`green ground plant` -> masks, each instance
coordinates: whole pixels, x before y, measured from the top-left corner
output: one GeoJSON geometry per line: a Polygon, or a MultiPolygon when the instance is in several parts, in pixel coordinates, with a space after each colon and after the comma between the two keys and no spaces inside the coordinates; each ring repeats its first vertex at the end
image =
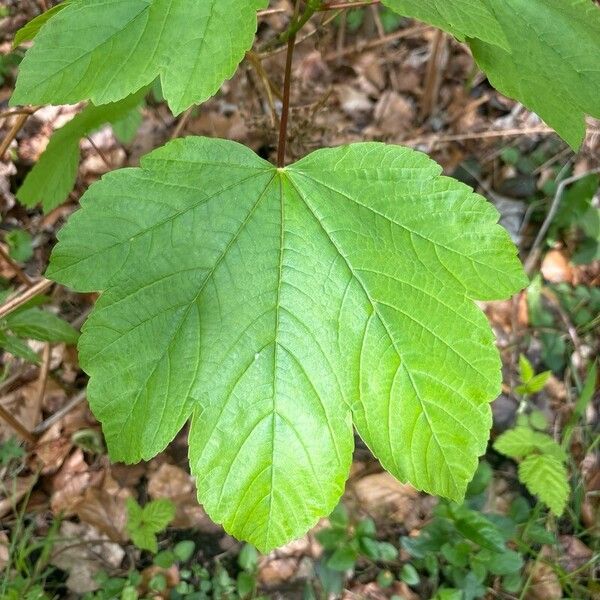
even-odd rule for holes
{"type": "MultiPolygon", "coordinates": [[[[102,424],[111,458],[132,463],[161,452],[190,418],[190,467],[198,481],[199,498],[212,518],[230,533],[267,551],[301,535],[337,505],[352,461],[353,426],[388,471],[421,490],[461,502],[487,444],[492,419],[489,404],[500,392],[500,362],[490,325],[474,301],[507,298],[528,283],[507,233],[497,225],[498,211],[468,187],[441,174],[441,168],[425,155],[401,146],[367,143],[320,149],[289,166],[285,160],[293,54],[297,33],[315,14],[340,10],[339,4],[310,0],[296,3],[288,28],[266,45],[288,44],[275,165],[233,141],[204,138],[176,140],[142,158],[140,167],[111,172],[87,191],[77,212],[61,232],[46,275],[80,292],[102,292],[79,341],[80,362],[90,377],[87,399],[102,424]]],[[[111,119],[104,112],[111,103],[127,103],[159,77],[163,96],[175,115],[215,94],[253,45],[258,15],[268,0],[68,0],[27,26],[16,41],[34,40],[21,63],[12,105],[89,101],[88,114],[101,114],[76,132],[80,135],[111,119]]],[[[600,44],[600,10],[589,0],[386,0],[382,3],[397,14],[422,19],[469,45],[477,63],[497,89],[539,113],[574,149],[584,140],[586,115],[600,117],[596,60],[600,44]]],[[[72,169],[67,183],[21,195],[28,202],[54,207],[72,183],[72,169]]],[[[71,161],[76,160],[75,143],[68,142],[71,161]]]]}

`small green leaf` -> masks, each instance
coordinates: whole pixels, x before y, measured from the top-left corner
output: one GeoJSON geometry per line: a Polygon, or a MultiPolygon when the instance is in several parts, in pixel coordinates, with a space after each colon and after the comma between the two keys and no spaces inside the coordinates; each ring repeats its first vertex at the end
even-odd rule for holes
{"type": "Polygon", "coordinates": [[[549,435],[544,433],[535,431],[527,426],[518,426],[501,434],[494,443],[494,448],[499,452],[509,457],[517,459],[522,458],[536,451],[542,453],[550,455],[561,461],[566,460],[566,453],[549,435]]]}
{"type": "Polygon", "coordinates": [[[247,572],[240,572],[237,577],[237,587],[238,593],[242,599],[243,598],[250,595],[254,590],[256,586],[256,580],[255,576],[247,572]]]}
{"type": "Polygon", "coordinates": [[[13,49],[26,42],[33,40],[37,35],[43,26],[53,17],[66,7],[71,0],[63,0],[61,3],[54,6],[33,19],[15,33],[13,40],[13,49]]]}
{"type": "Polygon", "coordinates": [[[134,545],[141,550],[147,550],[153,553],[157,552],[158,547],[156,535],[152,530],[140,525],[140,528],[130,529],[129,534],[134,545]]]}
{"type": "Polygon", "coordinates": [[[464,537],[478,545],[491,551],[502,552],[505,548],[505,544],[503,536],[493,524],[482,514],[470,510],[460,511],[458,518],[455,521],[455,527],[464,537]]]}
{"type": "Polygon", "coordinates": [[[354,568],[358,555],[355,549],[350,546],[344,546],[337,549],[327,561],[327,567],[335,571],[346,571],[354,568]]]}
{"type": "Polygon", "coordinates": [[[377,578],[377,583],[381,588],[385,589],[390,587],[394,582],[395,578],[392,572],[388,570],[383,570],[378,573],[377,578]]]}
{"type": "Polygon", "coordinates": [[[5,318],[6,327],[19,337],[51,342],[63,342],[71,344],[76,343],[80,333],[68,323],[59,317],[49,312],[36,308],[30,308],[12,313],[5,318]]]}
{"type": "Polygon", "coordinates": [[[16,357],[21,358],[35,364],[39,362],[39,357],[29,346],[26,342],[11,334],[5,331],[0,331],[0,348],[16,357]]]}
{"type": "Polygon", "coordinates": [[[388,542],[377,542],[378,555],[378,559],[385,562],[389,562],[395,560],[398,555],[398,551],[395,546],[388,542]]]}
{"type": "Polygon", "coordinates": [[[546,384],[548,380],[552,374],[551,371],[545,371],[534,376],[528,381],[526,385],[527,389],[530,394],[536,393],[542,390],[546,384]]]}
{"type": "Polygon", "coordinates": [[[356,536],[360,537],[365,536],[373,538],[377,536],[376,527],[374,520],[370,518],[365,518],[358,523],[356,527],[356,536]]]}
{"type": "Polygon", "coordinates": [[[519,368],[520,378],[523,383],[529,382],[533,377],[535,373],[534,369],[530,362],[524,354],[520,354],[519,359],[519,368]]]}
{"type": "Polygon", "coordinates": [[[196,546],[194,542],[190,540],[184,540],[177,543],[173,549],[173,551],[178,561],[184,563],[189,561],[195,552],[196,546]]]}
{"type": "Polygon", "coordinates": [[[249,572],[253,571],[257,568],[258,562],[258,554],[257,550],[253,546],[249,544],[245,544],[239,554],[238,559],[238,563],[241,568],[249,572]]]}
{"type": "Polygon", "coordinates": [[[158,552],[154,558],[154,564],[164,569],[170,568],[176,561],[176,557],[173,551],[169,550],[158,552]]]}
{"type": "Polygon", "coordinates": [[[519,465],[519,478],[529,491],[545,503],[556,516],[561,516],[565,508],[569,494],[568,474],[564,464],[555,457],[548,454],[530,455],[519,465]]]}
{"type": "Polygon", "coordinates": [[[41,203],[45,212],[49,212],[66,200],[76,181],[80,155],[80,140],[106,123],[121,119],[137,107],[145,94],[145,89],[130,96],[119,102],[97,107],[90,104],[65,125],[53,134],[47,147],[27,176],[17,192],[17,197],[25,206],[32,207],[41,203]]]}
{"type": "Polygon", "coordinates": [[[512,550],[507,549],[502,552],[492,552],[487,550],[483,550],[477,554],[477,559],[485,564],[486,568],[492,573],[496,575],[504,575],[519,572],[523,565],[523,559],[520,554],[512,550]]]}
{"type": "Polygon", "coordinates": [[[417,571],[413,565],[409,563],[405,563],[400,572],[400,577],[406,584],[410,586],[414,586],[418,585],[420,581],[420,577],[417,571]]]}
{"type": "Polygon", "coordinates": [[[545,415],[542,411],[538,410],[533,410],[529,415],[529,422],[533,428],[543,431],[547,429],[548,425],[548,421],[545,415]]]}
{"type": "Polygon", "coordinates": [[[170,500],[164,499],[157,499],[147,503],[142,509],[141,520],[146,526],[156,532],[163,531],[173,519],[175,515],[175,506],[170,500]]]}
{"type": "Polygon", "coordinates": [[[19,229],[15,229],[5,234],[5,239],[9,247],[9,256],[18,262],[25,262],[32,258],[33,254],[32,238],[30,234],[23,230],[19,229]]]}

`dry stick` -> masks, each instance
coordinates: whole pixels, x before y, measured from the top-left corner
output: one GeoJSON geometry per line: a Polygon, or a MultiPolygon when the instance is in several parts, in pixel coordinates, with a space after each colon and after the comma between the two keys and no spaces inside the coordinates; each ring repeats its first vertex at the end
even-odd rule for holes
{"type": "Polygon", "coordinates": [[[23,305],[37,295],[41,294],[52,286],[53,282],[47,279],[43,278],[40,281],[32,285],[26,290],[1,306],[0,307],[0,318],[4,318],[9,314],[23,305]]]}
{"type": "Polygon", "coordinates": [[[281,99],[281,93],[274,87],[267,74],[263,66],[260,57],[255,53],[251,51],[246,53],[246,58],[254,69],[264,89],[266,95],[267,103],[269,107],[269,114],[272,127],[275,127],[277,122],[277,113],[275,107],[274,99],[273,95],[276,94],[279,99],[281,99]]]}
{"type": "Polygon", "coordinates": [[[325,11],[347,9],[366,7],[371,6],[375,6],[380,4],[380,0],[373,0],[369,1],[364,1],[335,3],[335,2],[323,4],[318,10],[321,11],[325,11]]]}
{"type": "Polygon", "coordinates": [[[0,404],[0,418],[3,420],[24,439],[33,445],[36,441],[35,435],[28,430],[9,412],[0,404]]]}
{"type": "Polygon", "coordinates": [[[172,141],[180,136],[192,115],[194,110],[197,107],[194,105],[189,107],[182,116],[179,120],[171,136],[172,141]]]}
{"type": "Polygon", "coordinates": [[[33,284],[30,279],[24,272],[21,268],[10,256],[1,246],[0,249],[0,256],[14,271],[17,278],[20,282],[29,287],[33,284]]]}
{"type": "Polygon", "coordinates": [[[403,38],[422,33],[429,28],[429,26],[421,25],[417,25],[412,27],[400,30],[396,32],[383,37],[368,41],[362,42],[350,47],[345,48],[341,50],[327,54],[324,58],[325,61],[331,61],[351,54],[360,53],[365,50],[374,48],[403,38]]]}
{"type": "Polygon", "coordinates": [[[49,417],[35,427],[33,433],[39,435],[49,429],[53,425],[59,421],[85,399],[87,395],[87,391],[85,388],[75,395],[71,400],[49,417]]]}
{"type": "Polygon", "coordinates": [[[46,390],[48,377],[50,369],[51,355],[51,347],[50,343],[45,343],[42,353],[42,358],[40,370],[38,378],[37,401],[37,406],[41,407],[42,406],[46,390]]]}
{"type": "Polygon", "coordinates": [[[437,102],[441,80],[441,58],[445,45],[446,39],[444,31],[437,29],[432,42],[432,47],[426,71],[424,91],[419,112],[419,119],[423,120],[432,115],[437,102]]]}
{"type": "Polygon", "coordinates": [[[31,113],[24,113],[19,115],[15,122],[5,137],[0,144],[0,160],[2,160],[11,143],[25,124],[28,118],[31,113]]]}
{"type": "Polygon", "coordinates": [[[398,143],[406,145],[447,143],[480,139],[485,139],[501,137],[523,136],[537,134],[556,134],[556,131],[546,126],[537,126],[523,129],[516,128],[494,131],[475,132],[463,134],[452,134],[443,136],[433,135],[420,137],[404,140],[398,143]]]}
{"type": "MultiPolygon", "coordinates": [[[[271,57],[284,51],[287,49],[287,45],[282,46],[271,50],[266,50],[271,47],[268,43],[261,52],[257,53],[257,57],[262,60],[271,57]]],[[[299,45],[314,36],[320,29],[316,28],[299,38],[297,38],[296,45],[299,45]]],[[[334,20],[338,16],[340,15],[342,11],[338,11],[323,20],[319,27],[324,27],[334,20]]]]}
{"type": "Polygon", "coordinates": [[[543,242],[550,226],[559,208],[566,187],[589,175],[600,173],[600,168],[577,175],[565,179],[560,182],[558,186],[549,211],[537,235],[531,248],[527,259],[525,263],[525,271],[529,276],[537,263],[543,242]]]}

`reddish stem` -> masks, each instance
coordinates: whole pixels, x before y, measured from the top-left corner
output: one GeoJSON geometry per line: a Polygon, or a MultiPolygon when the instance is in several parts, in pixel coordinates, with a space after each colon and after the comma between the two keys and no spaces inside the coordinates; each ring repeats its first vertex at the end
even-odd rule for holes
{"type": "Polygon", "coordinates": [[[278,147],[277,166],[281,168],[285,166],[285,160],[287,137],[287,129],[289,116],[290,100],[290,95],[293,57],[296,38],[296,33],[292,33],[288,40],[283,92],[282,111],[281,115],[278,147]]]}

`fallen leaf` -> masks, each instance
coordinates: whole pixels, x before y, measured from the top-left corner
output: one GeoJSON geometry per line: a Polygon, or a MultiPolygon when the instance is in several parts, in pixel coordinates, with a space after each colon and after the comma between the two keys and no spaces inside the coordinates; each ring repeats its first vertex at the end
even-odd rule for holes
{"type": "Polygon", "coordinates": [[[380,517],[389,517],[398,522],[402,522],[409,518],[414,519],[418,503],[419,494],[412,486],[398,482],[393,476],[386,472],[375,473],[357,480],[352,487],[361,508],[375,518],[380,517]]]}
{"type": "Polygon", "coordinates": [[[88,524],[76,523],[65,521],[61,524],[59,540],[55,544],[51,554],[50,563],[69,574],[66,585],[69,590],[76,594],[84,594],[97,590],[99,585],[94,578],[99,571],[113,570],[119,567],[125,555],[124,551],[119,544],[110,542],[103,534],[88,524]]]}
{"type": "Polygon", "coordinates": [[[573,270],[566,255],[560,250],[552,249],[545,254],[541,267],[541,272],[545,280],[552,283],[560,283],[564,282],[568,283],[572,283],[573,277],[573,270]]]}

